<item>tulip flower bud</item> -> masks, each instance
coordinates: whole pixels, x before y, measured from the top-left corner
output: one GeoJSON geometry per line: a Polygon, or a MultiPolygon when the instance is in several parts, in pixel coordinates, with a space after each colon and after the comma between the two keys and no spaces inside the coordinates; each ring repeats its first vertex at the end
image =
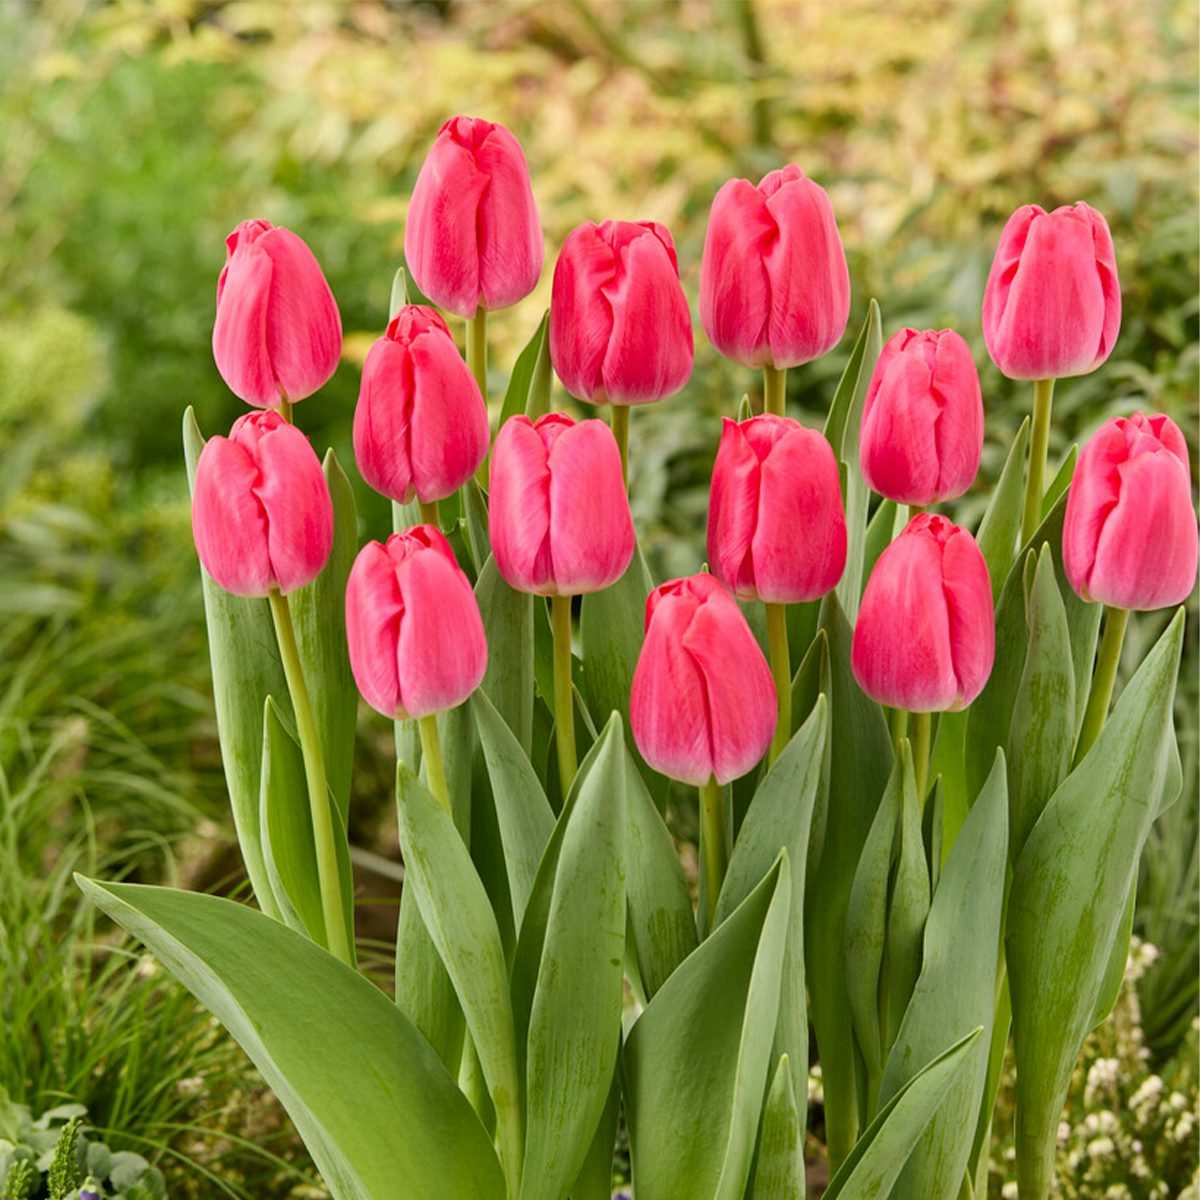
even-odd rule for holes
{"type": "Polygon", "coordinates": [[[675,779],[700,787],[714,777],[722,785],[748,772],[766,753],[776,724],[777,699],[769,667],[736,602],[716,578],[704,573],[665,583],[651,592],[646,604],[646,636],[632,682],[630,721],[636,743],[645,760],[655,769],[675,779]]]}
{"type": "Polygon", "coordinates": [[[827,193],[793,164],[765,175],[757,187],[744,179],[729,180],[713,200],[702,256],[700,287],[700,320],[711,343],[723,355],[751,368],[786,368],[810,361],[829,351],[843,336],[849,313],[850,281],[843,247],[827,193]]]}
{"type": "Polygon", "coordinates": [[[813,600],[832,590],[840,578],[846,561],[847,537],[837,464],[830,444],[823,435],[790,418],[766,414],[738,423],[726,418],[712,478],[708,526],[708,556],[712,571],[739,599],[784,604],[813,600]]]}
{"type": "Polygon", "coordinates": [[[337,368],[342,346],[342,328],[336,303],[319,265],[305,242],[293,232],[263,220],[249,220],[240,224],[226,239],[227,258],[218,280],[216,317],[213,333],[213,353],[218,369],[227,385],[239,398],[260,408],[279,408],[282,399],[292,403],[312,394],[327,382],[337,368]]]}
{"type": "Polygon", "coordinates": [[[514,589],[540,595],[577,595],[603,590],[622,576],[633,557],[635,537],[616,439],[604,421],[593,419],[576,423],[562,413],[551,413],[532,423],[524,414],[509,418],[497,435],[490,468],[489,531],[498,570],[514,589]]]}
{"type": "Polygon", "coordinates": [[[967,707],[984,687],[992,668],[994,656],[994,622],[991,587],[986,563],[972,535],[941,515],[918,514],[877,560],[863,596],[852,645],[852,669],[861,688],[878,703],[915,712],[954,711],[967,707]]]}
{"type": "Polygon", "coordinates": [[[211,577],[226,591],[245,597],[264,597],[274,590],[287,594],[313,581],[322,572],[332,550],[333,506],[321,465],[306,436],[271,410],[244,415],[233,425],[228,439],[216,435],[207,442],[196,466],[192,511],[194,539],[200,560],[211,577]]]}
{"type": "Polygon", "coordinates": [[[441,317],[431,308],[413,305],[402,308],[388,326],[386,335],[372,345],[365,362],[353,429],[355,456],[364,480],[377,491],[402,504],[416,498],[427,504],[452,495],[471,477],[487,455],[490,435],[487,411],[480,390],[441,317]]]}
{"type": "Polygon", "coordinates": [[[1123,609],[1149,610],[1182,603],[1192,591],[1197,571],[1198,535],[1191,488],[1189,458],[1183,434],[1170,418],[1161,414],[1148,417],[1141,413],[1106,422],[1087,443],[1079,457],[1070,487],[1063,534],[1063,563],[1069,583],[1083,599],[1123,609]]]}
{"type": "Polygon", "coordinates": [[[1107,222],[1099,212],[1082,202],[1047,212],[1037,205],[1026,205],[1014,212],[1003,230],[985,288],[982,322],[987,349],[996,366],[1009,378],[1029,380],[1057,379],[1089,373],[1108,358],[1118,335],[1121,316],[1121,297],[1113,244],[1107,222]]]}
{"type": "Polygon", "coordinates": [[[470,319],[480,308],[492,310],[511,306],[531,292],[539,280],[544,260],[543,236],[525,157],[518,140],[502,125],[477,118],[456,115],[442,126],[420,170],[412,193],[405,232],[405,256],[413,278],[423,293],[445,310],[470,319]]]}
{"type": "Polygon", "coordinates": [[[860,447],[861,470],[871,489],[900,504],[925,506],[962,495],[970,487],[978,470],[982,450],[984,418],[979,378],[971,353],[962,336],[951,330],[917,332],[906,328],[889,339],[879,356],[864,402],[860,447]]]}
{"type": "Polygon", "coordinates": [[[417,719],[458,706],[477,688],[485,673],[488,655],[482,620],[471,584],[459,566],[445,537],[434,526],[420,525],[389,537],[386,543],[369,542],[361,549],[350,572],[346,593],[346,621],[350,664],[361,694],[373,708],[393,719],[417,719]]]}
{"type": "Polygon", "coordinates": [[[656,401],[679,391],[690,377],[693,360],[693,341],[688,304],[680,283],[674,243],[668,228],[656,222],[607,221],[600,225],[584,222],[569,235],[555,266],[550,313],[550,354],[554,369],[570,395],[590,402],[632,405],[656,401]]]}

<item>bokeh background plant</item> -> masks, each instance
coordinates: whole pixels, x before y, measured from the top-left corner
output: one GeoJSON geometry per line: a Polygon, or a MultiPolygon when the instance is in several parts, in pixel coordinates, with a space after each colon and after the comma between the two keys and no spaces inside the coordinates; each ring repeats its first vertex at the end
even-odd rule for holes
{"type": "MultiPolygon", "coordinates": [[[[1090,201],[1110,218],[1123,285],[1125,320],[1106,368],[1058,387],[1050,462],[1107,418],[1139,408],[1168,412],[1186,432],[1195,462],[1200,339],[1196,10],[1191,0],[892,0],[891,4],[699,0],[506,0],[502,3],[193,0],[5,2],[0,10],[0,848],[0,1086],[35,1111],[81,1102],[109,1145],[145,1154],[164,1170],[172,1194],[276,1196],[314,1194],[311,1167],[241,1054],[161,972],[114,970],[139,951],[93,920],[66,883],[73,869],[234,892],[242,886],[219,765],[179,439],[179,413],[192,403],[204,429],[226,428],[242,409],[220,382],[209,351],[215,287],[226,233],[247,215],[299,229],[320,257],[348,332],[343,363],[328,387],[298,414],[307,432],[351,463],[350,429],[362,358],[383,327],[415,171],[439,124],[455,111],[483,114],[508,124],[525,146],[546,231],[548,262],[582,219],[658,219],[672,227],[693,316],[707,207],[722,181],[796,161],[828,189],[847,245],[855,330],[872,295],[883,303],[885,328],[953,326],[965,336],[981,369],[988,435],[980,481],[954,511],[972,524],[1030,399],[989,364],[978,324],[983,283],[1001,225],[1016,204],[1090,201]]],[[[1186,791],[1153,832],[1142,864],[1136,932],[1157,951],[1136,980],[1142,1068],[1168,1078],[1191,1053],[1198,1011],[1197,636],[1193,596],[1177,713],[1186,791]]],[[[681,396],[639,412],[631,500],[657,576],[692,573],[702,556],[708,478],[720,424],[755,379],[717,357],[696,325],[696,371],[681,396]]],[[[353,819],[361,891],[374,898],[358,933],[386,980],[397,893],[385,723],[365,714],[353,819]]],[[[537,292],[492,322],[494,396],[549,299],[549,269],[537,292]]],[[[849,350],[849,339],[823,360],[789,374],[791,412],[817,423],[849,350]]],[[[367,536],[385,533],[389,512],[353,473],[367,536]]],[[[1196,1137],[1169,1164],[1168,1194],[1196,1183],[1196,1137]]],[[[1138,663],[1163,623],[1151,615],[1133,623],[1124,661],[1138,663]]],[[[1115,1100],[1088,1083],[1085,1061],[1069,1120],[1115,1100]]],[[[1065,1182],[1081,1171],[1068,1137],[1059,1163],[1065,1182]]],[[[1195,1071],[1176,1088],[1195,1111],[1195,1071]]],[[[679,814],[680,841],[695,837],[690,814],[679,814]]],[[[1093,1042],[1091,1063],[1121,1054],[1093,1042]]]]}

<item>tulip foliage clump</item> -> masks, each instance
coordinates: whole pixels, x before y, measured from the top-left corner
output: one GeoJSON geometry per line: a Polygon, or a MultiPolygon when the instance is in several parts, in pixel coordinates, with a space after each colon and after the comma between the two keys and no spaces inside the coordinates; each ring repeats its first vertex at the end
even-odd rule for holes
{"type": "Polygon", "coordinates": [[[1022,1200],[1048,1197],[1059,1121],[1079,1047],[1113,1007],[1126,965],[1139,855],[1153,821],[1182,789],[1171,713],[1184,627],[1180,610],[1111,704],[1129,612],[1181,604],[1196,580],[1197,532],[1184,437],[1166,416],[1112,420],[1046,479],[1054,379],[1100,368],[1121,321],[1115,253],[1103,217],[1090,207],[1020,209],[1002,234],[981,317],[989,353],[1010,378],[1034,381],[1032,408],[974,532],[938,509],[970,488],[979,468],[985,408],[969,346],[956,331],[899,330],[887,342],[873,301],[821,430],[786,415],[786,373],[827,352],[845,334],[851,285],[830,200],[794,165],[716,195],[700,268],[699,314],[711,343],[763,381],[761,414],[744,398],[711,437],[715,454],[705,564],[691,577],[655,582],[640,550],[626,492],[638,425],[630,410],[679,393],[691,374],[693,333],[671,233],[656,222],[586,223],[569,236],[555,265],[551,309],[514,365],[502,403],[487,405],[487,313],[528,295],[544,265],[541,228],[521,147],[501,125],[459,116],[443,126],[415,185],[390,320],[364,365],[353,447],[362,479],[392,500],[396,533],[360,547],[351,487],[332,450],[318,461],[294,406],[325,383],[337,363],[341,320],[316,258],[298,235],[256,219],[231,234],[217,296],[214,356],[231,389],[258,409],[206,443],[189,411],[183,427],[226,779],[255,907],[184,891],[82,880],[94,902],[147,944],[237,1038],[282,1100],[337,1200],[608,1200],[618,1126],[627,1130],[636,1200],[793,1200],[804,1195],[808,1065],[820,1060],[831,1199],[983,1197],[1000,1067],[1011,1038],[1016,1070],[1016,1180],[1022,1200]],[[359,695],[396,724],[398,836],[405,868],[392,999],[357,970],[347,813],[359,695]],[[694,800],[699,815],[698,896],[693,899],[665,814],[694,800]],[[552,372],[580,406],[552,412],[552,372]]]}

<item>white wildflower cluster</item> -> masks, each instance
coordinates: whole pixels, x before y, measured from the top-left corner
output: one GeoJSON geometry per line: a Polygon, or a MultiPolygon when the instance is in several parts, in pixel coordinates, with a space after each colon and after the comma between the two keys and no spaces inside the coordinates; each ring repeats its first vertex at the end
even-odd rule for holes
{"type": "MultiPolygon", "coordinates": [[[[1113,1015],[1089,1035],[1075,1071],[1063,1119],[1059,1126],[1055,1196],[1060,1200],[1200,1200],[1200,1022],[1196,1022],[1177,1057],[1155,1074],[1142,1032],[1136,985],[1159,955],[1156,948],[1135,938],[1131,944],[1123,990],[1113,1015]]],[[[1015,1200],[1017,1194],[1012,1129],[1013,1082],[1011,1058],[1006,1068],[995,1124],[989,1188],[990,1200],[1015,1200]]]]}

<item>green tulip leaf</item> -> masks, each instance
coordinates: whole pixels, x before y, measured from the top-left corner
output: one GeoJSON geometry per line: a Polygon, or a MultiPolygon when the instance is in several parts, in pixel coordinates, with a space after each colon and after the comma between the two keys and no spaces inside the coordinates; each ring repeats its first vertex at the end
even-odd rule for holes
{"type": "Polygon", "coordinates": [[[521,1200],[564,1200],[583,1166],[611,1094],[621,1030],[626,909],[623,858],[626,760],[620,718],[614,715],[606,726],[566,818],[550,900],[528,1027],[526,1062],[526,1135],[521,1200]]]}
{"type": "Polygon", "coordinates": [[[794,1066],[793,1094],[807,1096],[808,1032],[804,952],[804,911],[805,877],[813,812],[822,781],[828,725],[828,703],[821,695],[803,727],[795,734],[761,782],[751,802],[737,837],[717,904],[716,923],[726,920],[769,872],[782,849],[787,851],[791,872],[790,910],[782,968],[779,1014],[774,1053],[785,1055],[794,1066]]]}
{"type": "Polygon", "coordinates": [[[751,1194],[754,1200],[805,1200],[807,1189],[803,1152],[805,1122],[798,1107],[788,1055],[780,1057],[767,1097],[763,1112],[757,1157],[751,1194]]]}
{"type": "Polygon", "coordinates": [[[652,799],[632,756],[626,753],[626,882],[629,929],[639,973],[643,1001],[649,1001],[697,945],[696,925],[684,873],[673,838],[652,799]]]}
{"type": "MultiPolygon", "coordinates": [[[[1069,488],[1078,454],[1078,445],[1071,445],[1068,450],[1066,455],[1051,481],[1043,498],[1041,512],[1043,519],[1050,514],[1054,507],[1069,488]]],[[[1033,544],[1037,545],[1036,538],[1033,544]]]]}
{"type": "Polygon", "coordinates": [[[527,756],[532,746],[534,687],[534,597],[512,589],[500,574],[493,557],[489,557],[482,568],[475,590],[488,643],[488,664],[482,686],[497,711],[509,725],[527,756]]]}
{"type": "Polygon", "coordinates": [[[903,514],[895,502],[889,499],[885,499],[880,502],[868,525],[864,547],[862,578],[864,582],[868,580],[879,558],[898,533],[897,524],[902,529],[904,525],[903,514]]]}
{"type": "Polygon", "coordinates": [[[946,862],[944,873],[931,905],[925,929],[922,970],[886,1064],[879,1099],[884,1106],[941,1053],[948,1039],[964,1037],[982,1026],[982,1035],[975,1041],[958,1076],[915,1147],[897,1185],[897,1194],[935,1200],[955,1200],[971,1155],[975,1125],[963,1115],[977,1112],[986,1077],[995,999],[995,981],[1000,940],[1007,853],[1007,806],[1003,755],[998,753],[995,767],[971,811],[946,862]]]}
{"type": "Polygon", "coordinates": [[[463,487],[462,493],[467,539],[475,569],[476,581],[491,554],[488,510],[486,497],[478,482],[472,476],[463,487]]]}
{"type": "Polygon", "coordinates": [[[621,1098],[618,1076],[614,1074],[608,1101],[579,1175],[570,1191],[571,1200],[611,1200],[613,1193],[612,1183],[614,1151],[618,1130],[621,1098]]]}
{"type": "Polygon", "coordinates": [[[984,558],[991,581],[993,604],[997,603],[1013,563],[1023,516],[1025,460],[1031,420],[1025,417],[1011,446],[1000,475],[976,534],[976,541],[984,558]]]}
{"type": "Polygon", "coordinates": [[[888,1195],[933,1116],[970,1063],[970,1052],[982,1036],[982,1030],[977,1028],[938,1056],[884,1105],[838,1169],[824,1195],[824,1200],[877,1200],[888,1195]]]}
{"type": "Polygon", "coordinates": [[[635,1193],[640,1200],[676,1200],[683,1196],[720,1200],[741,1200],[746,1187],[771,1060],[770,1051],[778,1014],[781,976],[791,898],[787,854],[782,851],[776,865],[742,903],[669,978],[643,1011],[629,1033],[622,1059],[635,1193]]]}
{"type": "Polygon", "coordinates": [[[383,993],[362,976],[284,925],[225,899],[159,887],[101,883],[76,876],[85,894],[128,932],[140,939],[225,1027],[247,1053],[289,1113],[335,1200],[391,1200],[399,1194],[476,1197],[480,1200],[504,1200],[504,1181],[490,1141],[469,1105],[426,1042],[383,993]]]}
{"type": "Polygon", "coordinates": [[[1175,743],[1172,710],[1184,625],[1181,608],[1125,689],[1096,743],[1053,795],[1030,834],[1015,866],[1008,917],[1007,952],[1017,1073],[1018,1172],[1022,1187],[1035,1195],[1052,1173],[1057,1128],[1075,1060],[1092,1023],[1115,943],[1120,935],[1142,848],[1174,773],[1175,743]]]}
{"type": "Polygon", "coordinates": [[[548,412],[551,379],[548,336],[549,314],[545,311],[532,337],[520,353],[513,367],[503,401],[500,417],[500,426],[512,416],[524,413],[534,420],[548,412]]]}

